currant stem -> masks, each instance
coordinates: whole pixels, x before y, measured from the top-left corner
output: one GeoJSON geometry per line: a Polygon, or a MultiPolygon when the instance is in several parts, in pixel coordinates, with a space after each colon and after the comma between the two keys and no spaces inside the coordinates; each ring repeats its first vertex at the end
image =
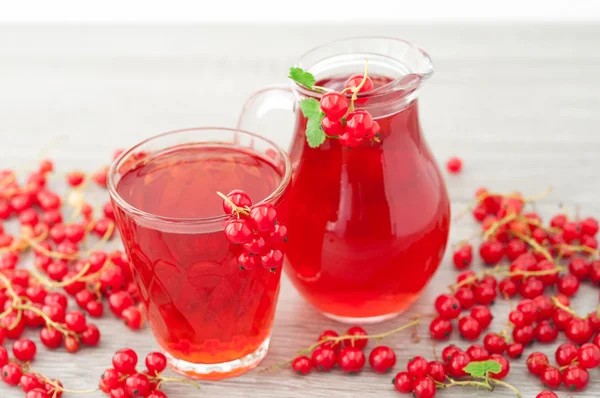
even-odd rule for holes
{"type": "Polygon", "coordinates": [[[150,379],[153,381],[158,381],[157,386],[157,390],[162,384],[163,383],[170,383],[170,382],[186,384],[191,385],[197,388],[197,389],[201,389],[201,386],[197,383],[193,381],[182,378],[164,377],[159,375],[159,376],[150,379]]]}
{"type": "Polygon", "coordinates": [[[521,398],[522,396],[518,389],[512,385],[508,383],[501,380],[491,378],[488,380],[495,384],[504,386],[505,387],[513,391],[515,394],[517,398],[521,398]]]}
{"type": "Polygon", "coordinates": [[[243,208],[239,207],[232,202],[227,196],[222,193],[217,191],[217,195],[219,196],[227,203],[232,207],[232,214],[234,213],[238,215],[241,214],[245,215],[249,215],[249,208],[243,208]]]}
{"type": "Polygon", "coordinates": [[[435,381],[436,386],[439,388],[448,388],[454,386],[472,386],[476,388],[481,387],[489,391],[493,391],[493,387],[489,383],[472,380],[457,381],[447,376],[448,383],[444,383],[435,381]]]}
{"type": "Polygon", "coordinates": [[[550,253],[542,246],[536,241],[528,236],[525,235],[520,232],[516,231],[511,231],[511,233],[528,244],[535,250],[543,254],[546,259],[554,264],[554,260],[550,253]]]}
{"type": "Polygon", "coordinates": [[[368,59],[365,59],[365,67],[364,71],[363,78],[357,87],[353,89],[351,89],[352,93],[352,95],[348,111],[344,117],[346,117],[350,112],[354,111],[355,107],[354,106],[355,102],[357,99],[359,91],[360,91],[366,82],[368,77],[368,59]]]}
{"type": "Polygon", "coordinates": [[[552,303],[558,308],[572,315],[577,318],[582,319],[573,309],[567,306],[566,306],[559,301],[557,297],[553,296],[551,299],[552,303]]]}
{"type": "Polygon", "coordinates": [[[512,221],[517,217],[516,213],[511,213],[494,223],[488,230],[484,232],[482,239],[485,241],[489,240],[490,237],[494,235],[500,227],[511,222],[512,221]]]}

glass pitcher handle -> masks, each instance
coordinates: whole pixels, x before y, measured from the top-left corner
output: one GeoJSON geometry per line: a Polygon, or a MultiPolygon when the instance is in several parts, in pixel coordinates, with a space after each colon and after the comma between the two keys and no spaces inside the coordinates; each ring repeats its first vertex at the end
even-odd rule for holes
{"type": "Polygon", "coordinates": [[[293,127],[295,122],[293,119],[295,104],[296,100],[291,88],[283,86],[273,86],[261,90],[255,93],[247,100],[242,109],[238,122],[237,128],[243,130],[255,133],[267,138],[274,142],[288,153],[293,139],[293,127]],[[275,110],[283,110],[288,111],[281,115],[281,112],[271,112],[275,110]],[[290,127],[286,129],[281,127],[286,125],[290,127]],[[285,134],[286,130],[290,133],[285,134]]]}

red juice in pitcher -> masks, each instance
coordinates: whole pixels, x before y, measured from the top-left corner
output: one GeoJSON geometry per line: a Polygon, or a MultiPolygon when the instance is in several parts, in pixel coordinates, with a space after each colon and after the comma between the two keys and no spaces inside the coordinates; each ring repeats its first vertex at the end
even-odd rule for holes
{"type": "MultiPolygon", "coordinates": [[[[380,127],[380,142],[364,142],[356,148],[347,149],[336,139],[327,139],[319,148],[310,148],[305,139],[306,119],[298,112],[295,137],[290,155],[294,165],[294,179],[290,193],[290,204],[295,216],[287,223],[290,233],[287,251],[289,262],[286,271],[295,286],[310,303],[327,316],[344,322],[377,322],[402,312],[414,302],[441,262],[447,242],[450,217],[449,202],[444,182],[421,132],[418,115],[418,105],[416,97],[394,112],[372,112],[380,127]]],[[[316,85],[342,91],[348,76],[318,81],[316,85]]],[[[391,107],[396,102],[405,99],[407,92],[389,93],[385,105],[391,107]]],[[[381,76],[371,76],[376,90],[393,81],[381,76]]]]}
{"type": "Polygon", "coordinates": [[[243,189],[257,203],[269,198],[277,208],[281,221],[287,221],[285,209],[284,169],[270,157],[251,150],[234,146],[204,143],[180,145],[147,155],[139,161],[121,162],[121,174],[113,200],[117,214],[117,221],[123,242],[131,261],[133,274],[146,310],[149,323],[157,341],[167,354],[175,370],[193,377],[217,379],[242,373],[254,366],[264,357],[269,340],[279,288],[280,270],[272,272],[261,267],[251,270],[241,270],[237,261],[242,248],[230,244],[225,237],[222,199],[215,193],[243,189]]]}

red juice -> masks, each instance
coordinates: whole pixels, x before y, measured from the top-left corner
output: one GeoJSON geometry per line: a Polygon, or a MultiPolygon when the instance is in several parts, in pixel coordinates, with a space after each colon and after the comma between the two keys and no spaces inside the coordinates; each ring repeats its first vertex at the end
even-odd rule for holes
{"type": "MultiPolygon", "coordinates": [[[[355,149],[342,148],[338,140],[328,139],[319,148],[309,148],[305,138],[306,118],[298,114],[295,139],[290,156],[294,165],[294,178],[290,192],[290,204],[295,216],[288,221],[289,237],[286,271],[295,286],[310,303],[325,314],[342,321],[377,321],[404,311],[414,302],[441,262],[448,239],[450,215],[449,201],[443,179],[422,134],[418,117],[417,99],[413,99],[399,111],[381,116],[373,114],[381,128],[381,143],[364,142],[355,149]]],[[[346,78],[322,81],[316,84],[339,90],[343,89],[346,78]]],[[[372,77],[376,88],[388,83],[391,79],[372,77]]],[[[392,95],[393,101],[408,94],[399,92],[397,98],[392,95]]]]}
{"type": "MultiPolygon", "coordinates": [[[[174,358],[194,364],[220,364],[239,359],[256,351],[269,338],[279,289],[280,271],[272,272],[261,268],[246,272],[240,269],[237,259],[241,249],[229,244],[223,232],[223,220],[195,226],[189,220],[223,216],[222,201],[217,195],[217,191],[226,193],[234,189],[243,189],[257,203],[271,195],[282,182],[282,172],[270,160],[252,152],[229,146],[213,146],[205,144],[175,147],[156,154],[150,155],[124,172],[116,187],[117,194],[128,204],[141,211],[160,217],[174,219],[166,227],[159,223],[135,220],[114,202],[119,227],[124,244],[133,266],[133,274],[146,308],[150,326],[160,346],[174,358]]],[[[273,204],[277,207],[280,220],[287,223],[286,214],[281,205],[285,196],[281,196],[273,204]]],[[[213,377],[222,378],[223,372],[213,377]]],[[[190,377],[199,376],[190,371],[190,377]]]]}

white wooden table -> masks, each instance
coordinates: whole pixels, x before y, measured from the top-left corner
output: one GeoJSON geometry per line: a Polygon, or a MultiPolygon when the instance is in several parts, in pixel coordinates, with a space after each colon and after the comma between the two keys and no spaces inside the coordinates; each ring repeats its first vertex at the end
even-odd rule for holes
{"type": "MultiPolygon", "coordinates": [[[[399,26],[205,27],[0,27],[0,167],[25,168],[46,145],[59,170],[81,169],[92,170],[107,161],[115,148],[126,146],[160,132],[194,126],[234,126],[244,99],[259,87],[285,81],[287,69],[297,56],[319,43],[344,36],[387,35],[414,41],[427,49],[434,59],[436,72],[421,94],[422,123],[431,147],[441,161],[454,154],[463,157],[466,169],[460,176],[447,178],[455,212],[465,207],[477,186],[488,186],[498,191],[520,190],[531,195],[552,186],[554,192],[536,206],[547,217],[562,203],[585,214],[600,216],[598,173],[600,166],[600,26],[399,26]]],[[[262,375],[255,371],[233,380],[203,384],[201,393],[185,386],[168,386],[169,397],[396,397],[388,375],[379,375],[367,369],[359,376],[351,377],[335,372],[300,377],[288,371],[262,375]]],[[[129,345],[144,354],[156,348],[149,330],[133,333],[109,314],[98,323],[103,335],[101,346],[75,355],[41,349],[33,366],[50,376],[60,378],[69,389],[84,389],[95,385],[115,350],[129,345]]],[[[297,349],[308,345],[326,328],[346,329],[323,317],[306,304],[284,278],[270,352],[263,364],[268,366],[292,357],[297,349]]],[[[414,308],[400,319],[368,328],[372,332],[384,331],[404,323],[412,314],[432,312],[432,300],[455,275],[448,256],[414,308]]],[[[422,343],[413,346],[407,333],[388,339],[399,355],[397,368],[403,368],[409,357],[419,354],[432,358],[432,348],[424,325],[422,343]]],[[[527,397],[534,397],[541,389],[540,382],[526,373],[524,360],[513,362],[510,380],[527,397]]],[[[580,311],[589,311],[597,305],[597,293],[586,287],[574,302],[580,311]]],[[[467,218],[452,226],[451,243],[470,235],[476,226],[467,218]]],[[[600,397],[600,383],[594,370],[589,388],[576,397],[600,397]]],[[[442,391],[440,397],[483,396],[489,393],[460,389],[442,391]]],[[[498,331],[505,319],[508,306],[499,302],[493,327],[498,331]]],[[[0,397],[22,397],[21,391],[0,384],[0,397]]],[[[499,388],[493,396],[508,397],[513,395],[499,388]]],[[[554,347],[535,346],[552,354],[554,347]]],[[[105,194],[97,192],[98,201],[106,200],[105,194]]]]}

